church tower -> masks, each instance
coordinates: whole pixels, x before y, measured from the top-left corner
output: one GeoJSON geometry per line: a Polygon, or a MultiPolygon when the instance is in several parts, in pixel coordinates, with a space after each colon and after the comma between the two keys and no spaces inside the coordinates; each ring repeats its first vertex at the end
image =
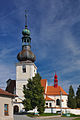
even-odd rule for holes
{"type": "Polygon", "coordinates": [[[57,88],[58,86],[58,81],[56,73],[55,72],[54,81],[54,88],[57,88]]]}
{"type": "Polygon", "coordinates": [[[22,48],[21,52],[18,53],[17,58],[19,62],[17,63],[16,64],[16,95],[18,95],[20,99],[24,100],[22,99],[24,99],[23,91],[23,87],[25,87],[25,86],[28,82],[27,80],[30,78],[34,77],[37,72],[37,68],[35,64],[34,63],[36,59],[36,56],[32,53],[31,48],[31,42],[30,31],[28,30],[27,23],[27,16],[25,11],[25,29],[23,29],[22,34],[22,48]]]}

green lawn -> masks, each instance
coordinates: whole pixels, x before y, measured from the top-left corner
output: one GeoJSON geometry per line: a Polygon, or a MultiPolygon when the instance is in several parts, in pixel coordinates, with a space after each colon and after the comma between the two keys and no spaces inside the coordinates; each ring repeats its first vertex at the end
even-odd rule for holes
{"type": "Polygon", "coordinates": [[[75,118],[77,119],[72,119],[75,120],[80,120],[80,118],[75,118]]]}
{"type": "Polygon", "coordinates": [[[55,114],[53,113],[44,113],[39,115],[40,116],[49,116],[60,115],[56,113],[55,114]]]}
{"type": "MultiPolygon", "coordinates": [[[[27,116],[31,117],[35,117],[39,116],[37,117],[42,116],[49,116],[60,115],[57,113],[53,114],[55,113],[45,113],[37,115],[36,115],[33,113],[27,113],[27,116]]],[[[80,115],[78,115],[70,114],[70,117],[80,117],[80,115]]],[[[76,118],[73,120],[80,120],[80,118],[76,118]]],[[[62,117],[67,117],[64,115],[62,115],[62,117]]]]}
{"type": "MultiPolygon", "coordinates": [[[[80,115],[70,114],[70,117],[80,117],[80,115]]],[[[65,117],[65,115],[62,115],[62,117],[65,117]]],[[[78,119],[80,120],[80,118],[78,119]]]]}
{"type": "Polygon", "coordinates": [[[35,113],[29,113],[26,115],[30,117],[43,116],[49,116],[60,115],[56,113],[55,114],[53,113],[45,113],[38,115],[33,114],[35,113]]]}

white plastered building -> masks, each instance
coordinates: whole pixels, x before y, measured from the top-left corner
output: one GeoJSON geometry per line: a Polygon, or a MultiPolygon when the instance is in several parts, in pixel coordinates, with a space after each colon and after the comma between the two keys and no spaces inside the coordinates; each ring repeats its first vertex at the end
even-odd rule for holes
{"type": "Polygon", "coordinates": [[[58,109],[67,109],[67,105],[68,95],[63,89],[61,86],[58,86],[58,81],[57,76],[55,73],[54,80],[54,85],[52,86],[48,86],[47,80],[46,79],[42,79],[41,82],[42,87],[43,85],[44,91],[45,105],[45,112],[51,112],[51,110],[58,109]]]}
{"type": "MultiPolygon", "coordinates": [[[[27,23],[26,21],[25,24],[25,29],[23,29],[22,34],[23,35],[22,38],[22,48],[21,52],[18,53],[17,58],[19,62],[17,63],[16,64],[16,95],[19,97],[15,99],[14,102],[14,113],[17,112],[22,112],[24,111],[24,107],[22,103],[23,98],[24,100],[23,87],[25,87],[26,84],[27,86],[28,80],[28,79],[34,77],[37,72],[37,68],[35,64],[34,63],[36,59],[36,56],[32,53],[31,48],[31,41],[30,32],[27,27],[27,23]]],[[[25,20],[27,21],[27,17],[25,14],[25,20]]]]}

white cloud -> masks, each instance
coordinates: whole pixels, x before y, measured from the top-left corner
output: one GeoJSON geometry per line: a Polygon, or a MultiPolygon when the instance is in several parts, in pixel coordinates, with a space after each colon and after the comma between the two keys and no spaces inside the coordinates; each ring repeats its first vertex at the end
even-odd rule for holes
{"type": "Polygon", "coordinates": [[[14,66],[4,64],[0,64],[0,88],[1,88],[5,89],[6,85],[6,82],[9,78],[14,79],[15,79],[16,74],[15,76],[14,66]]]}

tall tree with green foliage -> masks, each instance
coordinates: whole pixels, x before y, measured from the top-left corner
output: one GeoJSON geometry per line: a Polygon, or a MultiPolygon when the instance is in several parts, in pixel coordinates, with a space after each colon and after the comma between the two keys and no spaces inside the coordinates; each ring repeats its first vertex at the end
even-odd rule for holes
{"type": "Polygon", "coordinates": [[[74,92],[72,85],[69,87],[69,90],[68,101],[67,105],[68,103],[68,107],[72,108],[76,108],[76,100],[74,92]]]}
{"type": "Polygon", "coordinates": [[[80,84],[78,88],[77,87],[76,98],[77,108],[80,108],[80,84]]]}
{"type": "Polygon", "coordinates": [[[34,109],[36,106],[39,113],[43,113],[45,108],[44,109],[45,102],[43,94],[44,90],[42,86],[41,85],[41,77],[38,72],[35,76],[36,77],[32,77],[34,78],[28,80],[28,83],[24,89],[23,87],[24,98],[26,99],[23,100],[23,104],[26,111],[28,111],[34,109]]]}

